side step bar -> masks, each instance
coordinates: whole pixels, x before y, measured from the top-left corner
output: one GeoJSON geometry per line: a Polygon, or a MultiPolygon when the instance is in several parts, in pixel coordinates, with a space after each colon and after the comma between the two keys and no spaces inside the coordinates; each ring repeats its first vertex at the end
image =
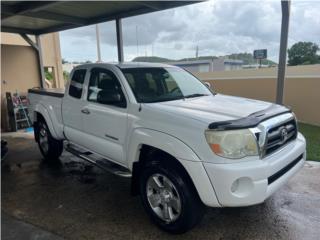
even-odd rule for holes
{"type": "Polygon", "coordinates": [[[124,167],[113,162],[107,159],[101,158],[96,158],[93,153],[86,151],[88,152],[83,152],[77,147],[71,144],[67,144],[65,148],[65,150],[78,157],[89,162],[102,169],[118,176],[125,177],[131,177],[132,175],[130,171],[124,167]]]}

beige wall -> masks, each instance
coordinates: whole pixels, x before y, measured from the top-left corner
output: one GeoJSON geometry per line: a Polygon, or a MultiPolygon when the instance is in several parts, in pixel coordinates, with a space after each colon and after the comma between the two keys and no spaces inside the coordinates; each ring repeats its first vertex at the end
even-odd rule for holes
{"type": "Polygon", "coordinates": [[[32,48],[27,46],[17,45],[18,46],[10,45],[1,45],[1,129],[8,129],[7,115],[5,93],[10,92],[15,93],[17,90],[21,93],[25,93],[30,88],[39,86],[39,81],[40,77],[39,75],[37,59],[32,48]]]}
{"type": "MultiPolygon", "coordinates": [[[[42,48],[42,52],[43,62],[44,67],[52,67],[54,70],[55,83],[53,87],[62,88],[64,87],[64,83],[62,67],[61,59],[60,42],[58,33],[53,33],[49,34],[43,35],[40,38],[42,48]]],[[[27,47],[31,49],[35,57],[37,56],[35,51],[20,35],[16,34],[5,33],[1,33],[1,46],[14,46],[18,47],[23,46],[27,47]]],[[[28,70],[26,67],[25,72],[26,75],[34,75],[34,73],[31,73],[35,68],[28,70]]],[[[18,53],[12,58],[19,58],[25,53],[18,53]]],[[[1,57],[1,61],[8,61],[2,55],[1,57]]],[[[35,38],[32,36],[29,37],[35,42],[35,38]]],[[[17,76],[11,75],[13,79],[17,76]]],[[[1,71],[7,71],[5,69],[1,71]]]]}
{"type": "MultiPolygon", "coordinates": [[[[29,46],[29,45],[21,36],[17,34],[7,33],[2,33],[1,31],[1,44],[12,45],[29,46]]],[[[35,37],[33,36],[28,36],[34,41],[35,41],[35,37]]]]}
{"type": "MultiPolygon", "coordinates": [[[[273,102],[275,102],[276,96],[276,80],[277,68],[271,68],[269,69],[252,69],[220,72],[204,73],[194,73],[202,80],[210,82],[214,89],[218,92],[226,94],[251,98],[273,102]]],[[[302,66],[288,67],[285,84],[284,103],[292,108],[300,121],[320,126],[320,65],[308,65],[302,66]]]]}
{"type": "Polygon", "coordinates": [[[37,58],[32,48],[27,46],[1,45],[1,93],[10,92],[14,92],[17,90],[20,92],[27,92],[28,88],[40,86],[39,81],[40,77],[39,74],[37,58]]]}
{"type": "MultiPolygon", "coordinates": [[[[1,129],[7,129],[7,118],[5,96],[5,92],[14,92],[19,91],[19,93],[25,93],[30,88],[40,86],[40,78],[36,51],[22,38],[16,34],[1,33],[1,129]]],[[[58,33],[54,33],[41,36],[41,41],[43,57],[44,67],[52,67],[54,70],[54,76],[56,80],[54,86],[59,88],[64,87],[64,82],[62,70],[61,55],[60,50],[59,35],[58,33]]],[[[34,40],[34,37],[30,37],[34,40]]]]}

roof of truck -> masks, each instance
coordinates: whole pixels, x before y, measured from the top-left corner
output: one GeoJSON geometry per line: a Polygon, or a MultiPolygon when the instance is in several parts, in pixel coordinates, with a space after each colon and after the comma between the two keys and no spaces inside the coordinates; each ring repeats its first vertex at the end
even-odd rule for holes
{"type": "Polygon", "coordinates": [[[155,63],[139,62],[123,62],[125,63],[120,63],[116,64],[118,67],[123,68],[133,68],[150,67],[172,67],[172,65],[165,64],[161,63],[155,63]]]}
{"type": "Polygon", "coordinates": [[[116,66],[122,69],[132,68],[136,68],[153,67],[176,67],[171,65],[159,63],[135,62],[125,62],[121,63],[115,62],[113,63],[94,63],[82,64],[75,67],[76,68],[86,67],[93,66],[108,66],[113,65],[111,66],[116,66]]]}

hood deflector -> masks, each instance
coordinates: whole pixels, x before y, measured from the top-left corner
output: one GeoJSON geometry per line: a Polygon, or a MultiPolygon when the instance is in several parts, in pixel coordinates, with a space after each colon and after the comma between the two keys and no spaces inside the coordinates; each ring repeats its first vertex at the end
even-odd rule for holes
{"type": "Polygon", "coordinates": [[[251,114],[246,117],[234,120],[232,120],[216,122],[209,124],[208,128],[212,130],[232,130],[249,128],[257,126],[259,123],[263,121],[281,114],[288,113],[292,111],[286,107],[280,105],[274,104],[272,104],[271,106],[265,109],[251,114]]]}

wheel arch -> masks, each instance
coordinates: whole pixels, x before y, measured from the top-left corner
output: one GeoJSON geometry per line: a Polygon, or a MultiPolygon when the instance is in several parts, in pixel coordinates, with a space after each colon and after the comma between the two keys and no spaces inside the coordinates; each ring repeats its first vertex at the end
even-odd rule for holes
{"type": "Polygon", "coordinates": [[[33,118],[35,130],[37,127],[37,121],[41,119],[45,121],[47,125],[52,136],[56,139],[61,139],[61,137],[57,132],[51,119],[51,115],[48,111],[43,105],[39,104],[38,103],[33,112],[33,118]]]}
{"type": "Polygon", "coordinates": [[[133,163],[132,172],[132,191],[133,195],[138,195],[139,193],[138,186],[138,182],[140,174],[143,169],[143,167],[147,165],[151,160],[152,162],[152,156],[157,154],[158,155],[162,155],[164,156],[166,160],[166,164],[170,165],[170,166],[174,167],[188,179],[189,183],[191,183],[195,190],[197,190],[196,189],[192,180],[190,176],[182,163],[175,157],[169,153],[163,150],[147,144],[141,144],[140,149],[139,159],[133,163]]]}
{"type": "Polygon", "coordinates": [[[177,159],[182,159],[192,161],[197,161],[197,162],[201,161],[195,152],[185,143],[179,139],[174,136],[170,135],[166,133],[150,129],[140,128],[134,130],[130,137],[128,148],[128,153],[127,157],[128,161],[128,167],[132,168],[134,162],[140,161],[140,156],[141,150],[143,146],[147,146],[162,150],[177,159]]]}
{"type": "Polygon", "coordinates": [[[193,151],[190,147],[178,139],[170,135],[148,129],[139,129],[131,138],[131,142],[128,153],[131,158],[128,157],[129,161],[129,167],[132,171],[132,176],[131,191],[133,195],[139,195],[139,186],[138,188],[140,174],[143,169],[144,165],[148,159],[149,154],[158,154],[156,153],[166,154],[174,164],[186,175],[195,189],[203,203],[208,206],[219,207],[220,205],[217,199],[212,185],[200,159],[193,151]]]}

